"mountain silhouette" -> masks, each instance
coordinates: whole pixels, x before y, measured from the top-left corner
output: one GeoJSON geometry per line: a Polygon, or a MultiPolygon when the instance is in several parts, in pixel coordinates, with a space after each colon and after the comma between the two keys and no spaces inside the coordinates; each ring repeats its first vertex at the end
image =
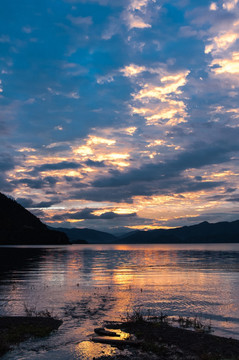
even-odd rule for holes
{"type": "Polygon", "coordinates": [[[14,200],[9,198],[0,192],[0,245],[41,245],[64,244],[70,244],[66,234],[59,231],[50,230],[34,215],[19,204],[14,200]]]}
{"type": "Polygon", "coordinates": [[[129,244],[172,243],[235,243],[239,243],[239,220],[231,222],[226,222],[210,223],[205,221],[200,224],[171,229],[160,229],[144,231],[134,230],[120,236],[115,236],[109,233],[85,228],[84,229],[72,228],[69,229],[65,228],[56,228],[59,230],[66,233],[71,243],[84,243],[84,241],[94,244],[129,244]]]}
{"type": "Polygon", "coordinates": [[[239,243],[239,220],[231,222],[226,222],[210,223],[206,221],[196,225],[188,226],[172,229],[163,229],[144,231],[138,231],[135,233],[124,236],[124,238],[117,241],[117,243],[185,243],[239,243]]]}
{"type": "Polygon", "coordinates": [[[75,228],[67,229],[69,228],[60,228],[62,227],[56,229],[59,230],[65,233],[68,237],[71,242],[75,244],[86,243],[90,243],[94,244],[101,243],[105,244],[109,243],[111,244],[117,241],[117,237],[109,233],[91,229],[85,228],[81,229],[75,228]]]}

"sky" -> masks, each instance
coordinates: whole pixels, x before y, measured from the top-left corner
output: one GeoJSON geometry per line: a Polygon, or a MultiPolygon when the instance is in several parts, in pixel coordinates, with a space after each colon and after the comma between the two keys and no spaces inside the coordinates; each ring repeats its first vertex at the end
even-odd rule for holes
{"type": "Polygon", "coordinates": [[[5,0],[1,3],[0,22],[0,191],[12,197],[50,226],[90,228],[116,233],[138,229],[171,228],[203,222],[233,221],[239,219],[239,169],[239,0],[210,1],[180,0],[5,0]]]}

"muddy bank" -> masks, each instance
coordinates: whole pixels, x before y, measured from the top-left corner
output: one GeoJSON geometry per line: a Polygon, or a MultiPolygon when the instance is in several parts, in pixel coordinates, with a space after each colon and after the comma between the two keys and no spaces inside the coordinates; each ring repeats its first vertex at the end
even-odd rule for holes
{"type": "Polygon", "coordinates": [[[40,337],[44,337],[49,335],[51,331],[58,329],[62,322],[61,320],[58,320],[51,317],[16,317],[13,316],[9,317],[0,317],[0,357],[5,353],[11,349],[11,346],[15,345],[33,336],[40,337]]]}
{"type": "Polygon", "coordinates": [[[109,324],[109,328],[118,328],[135,336],[137,340],[141,340],[142,342],[139,349],[135,349],[128,347],[119,355],[113,357],[101,356],[96,360],[104,360],[108,359],[121,360],[126,360],[130,359],[139,360],[143,359],[148,360],[153,359],[166,360],[217,360],[221,359],[232,360],[239,360],[239,341],[234,339],[230,339],[216,336],[208,333],[188,330],[181,328],[174,327],[166,323],[158,322],[150,322],[142,320],[140,321],[130,322],[126,322],[118,324],[109,324]]]}

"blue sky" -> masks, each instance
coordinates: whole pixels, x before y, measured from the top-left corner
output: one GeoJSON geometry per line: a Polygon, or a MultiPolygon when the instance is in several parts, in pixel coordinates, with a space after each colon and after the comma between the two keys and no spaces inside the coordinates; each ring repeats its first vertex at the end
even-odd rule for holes
{"type": "Polygon", "coordinates": [[[206,220],[213,222],[238,219],[239,206],[238,176],[239,124],[239,0],[208,1],[108,0],[13,0],[3,2],[0,17],[0,190],[13,197],[49,225],[60,226],[88,227],[115,232],[130,229],[149,229],[187,225],[206,220]]]}

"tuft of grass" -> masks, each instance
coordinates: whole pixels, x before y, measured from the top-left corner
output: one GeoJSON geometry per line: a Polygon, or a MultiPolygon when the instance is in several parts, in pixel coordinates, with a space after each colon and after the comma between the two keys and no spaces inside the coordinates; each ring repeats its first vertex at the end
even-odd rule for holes
{"type": "Polygon", "coordinates": [[[27,317],[44,317],[49,318],[53,317],[53,311],[50,312],[48,309],[43,310],[39,311],[37,310],[35,306],[33,307],[28,307],[24,302],[24,310],[26,314],[27,317]]]}
{"type": "Polygon", "coordinates": [[[197,316],[193,318],[180,316],[179,315],[178,319],[173,319],[174,322],[178,322],[179,326],[183,328],[194,329],[195,331],[211,333],[212,331],[211,321],[208,323],[203,323],[197,316]]]}
{"type": "Polygon", "coordinates": [[[143,313],[142,308],[141,306],[135,306],[132,311],[127,311],[125,316],[121,319],[128,322],[143,322],[145,320],[144,317],[143,313]]]}
{"type": "Polygon", "coordinates": [[[166,314],[161,311],[159,316],[150,316],[150,312],[149,309],[146,316],[144,312],[141,305],[134,307],[131,311],[127,311],[125,316],[122,317],[122,321],[131,322],[136,322],[153,321],[160,326],[160,325],[165,324],[172,325],[173,322],[177,322],[181,328],[192,329],[195,331],[205,333],[209,333],[213,332],[211,324],[211,320],[208,322],[203,322],[200,318],[196,316],[192,318],[193,317],[188,317],[178,316],[178,318],[171,318],[166,314]]]}

